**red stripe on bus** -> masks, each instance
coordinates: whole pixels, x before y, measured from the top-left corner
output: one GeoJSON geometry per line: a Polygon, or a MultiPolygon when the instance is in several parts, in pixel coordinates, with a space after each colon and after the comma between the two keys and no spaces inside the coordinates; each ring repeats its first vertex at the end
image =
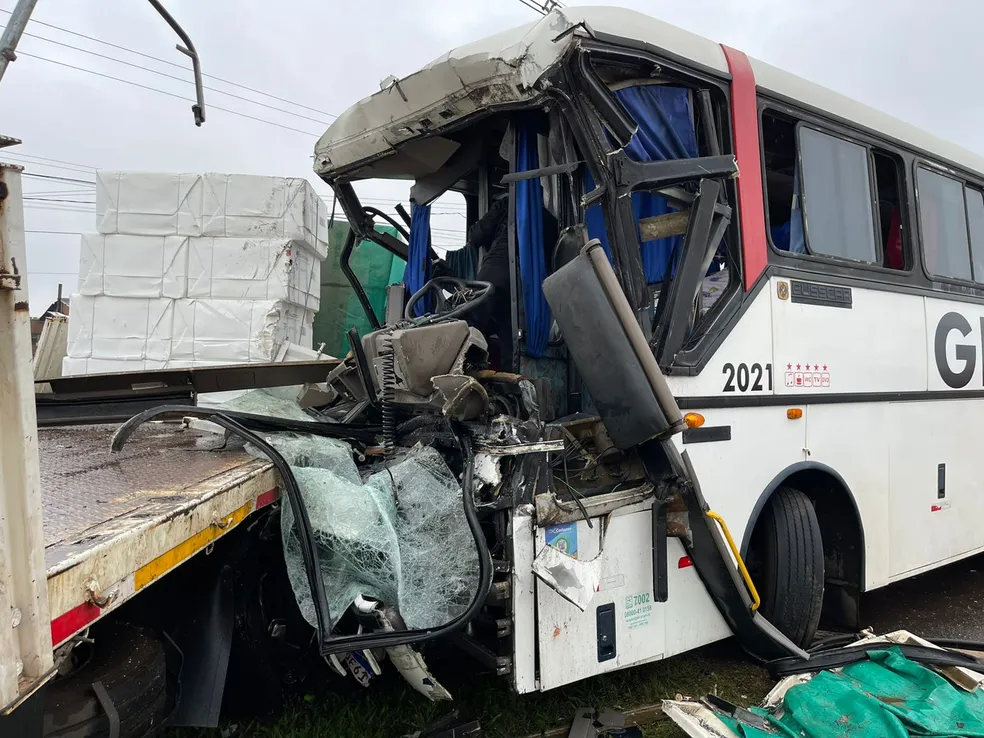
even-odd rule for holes
{"type": "Polygon", "coordinates": [[[100,608],[90,603],[83,603],[51,621],[51,634],[53,646],[57,646],[68,640],[71,636],[90,625],[99,619],[101,612],[100,608]]]}
{"type": "Polygon", "coordinates": [[[274,488],[256,497],[255,510],[258,510],[275,502],[279,497],[279,488],[274,488]]]}
{"type": "Polygon", "coordinates": [[[750,62],[744,53],[722,44],[732,77],[732,91],[731,100],[735,153],[739,170],[737,185],[743,260],[744,284],[746,291],[750,290],[765,269],[767,262],[767,244],[765,222],[764,190],[762,177],[756,83],[750,62]]]}

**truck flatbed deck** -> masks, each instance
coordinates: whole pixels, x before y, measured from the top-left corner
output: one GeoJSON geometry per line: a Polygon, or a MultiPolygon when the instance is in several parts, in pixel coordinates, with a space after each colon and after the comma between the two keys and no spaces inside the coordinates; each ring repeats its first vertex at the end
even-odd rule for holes
{"type": "Polygon", "coordinates": [[[149,423],[139,429],[119,454],[110,453],[110,442],[117,425],[100,425],[41,428],[39,440],[45,555],[53,645],[58,646],[239,525],[251,513],[278,500],[278,479],[272,464],[253,459],[241,450],[207,450],[202,443],[214,446],[215,436],[171,423],[149,423]]]}

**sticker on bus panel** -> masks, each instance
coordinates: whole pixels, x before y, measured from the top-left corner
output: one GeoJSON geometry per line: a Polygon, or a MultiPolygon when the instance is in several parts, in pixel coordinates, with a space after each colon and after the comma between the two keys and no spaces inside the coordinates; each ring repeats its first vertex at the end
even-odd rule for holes
{"type": "Polygon", "coordinates": [[[787,388],[804,389],[825,389],[831,386],[830,368],[827,364],[809,363],[790,363],[786,363],[786,370],[784,374],[784,383],[787,388]]]}
{"type": "Polygon", "coordinates": [[[722,392],[771,392],[773,388],[773,368],[771,363],[729,363],[723,365],[722,372],[725,378],[722,392]]]}
{"type": "Polygon", "coordinates": [[[578,542],[577,527],[576,523],[569,523],[565,524],[548,526],[545,532],[545,541],[547,546],[551,546],[573,558],[577,559],[578,547],[578,542]]]}

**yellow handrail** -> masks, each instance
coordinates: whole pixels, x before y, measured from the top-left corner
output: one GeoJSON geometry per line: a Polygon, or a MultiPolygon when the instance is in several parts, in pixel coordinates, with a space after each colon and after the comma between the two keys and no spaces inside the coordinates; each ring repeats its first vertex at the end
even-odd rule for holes
{"type": "Polygon", "coordinates": [[[752,598],[752,603],[751,608],[753,612],[758,610],[761,604],[761,600],[738,549],[723,518],[714,511],[706,511],[707,517],[718,523],[737,562],[737,565],[752,598]]]}

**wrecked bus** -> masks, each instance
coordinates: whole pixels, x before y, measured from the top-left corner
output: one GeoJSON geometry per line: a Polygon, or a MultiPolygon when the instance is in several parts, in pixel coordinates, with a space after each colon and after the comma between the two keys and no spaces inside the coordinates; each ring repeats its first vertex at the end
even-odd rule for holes
{"type": "MultiPolygon", "coordinates": [[[[670,656],[731,635],[756,659],[805,659],[821,614],[856,629],[861,593],[982,549],[974,521],[978,480],[969,467],[978,414],[945,411],[971,409],[980,375],[972,334],[980,317],[973,259],[984,161],[943,142],[727,48],[628,10],[557,9],[538,22],[455,50],[413,75],[393,81],[340,116],[315,147],[315,171],[331,186],[352,229],[339,261],[372,330],[348,332],[346,359],[313,365],[221,368],[59,380],[79,393],[38,403],[38,411],[134,417],[121,426],[31,430],[35,420],[11,385],[1,408],[23,426],[28,452],[4,454],[4,520],[25,522],[2,545],[15,586],[0,656],[5,721],[39,710],[49,734],[82,724],[81,735],[138,734],[149,725],[214,725],[235,694],[259,710],[297,679],[305,655],[367,685],[387,661],[432,700],[450,696],[424,662],[428,641],[449,639],[524,694],[670,656]],[[363,240],[407,260],[404,283],[391,286],[381,315],[346,264],[363,240]],[[448,191],[465,197],[470,235],[462,249],[439,257],[430,238],[429,206],[448,191]],[[360,203],[360,179],[406,180],[409,207],[388,212],[360,203]],[[195,407],[196,392],[302,384],[302,390],[258,390],[222,409],[195,407]],[[41,483],[30,465],[34,442],[42,445],[41,483]],[[944,227],[943,219],[963,218],[964,230],[944,227]],[[37,522],[45,488],[45,531],[37,522]]],[[[5,277],[4,309],[13,317],[24,287],[5,277]]],[[[13,199],[19,174],[2,170],[13,199]]]]}
{"type": "Polygon", "coordinates": [[[984,160],[893,119],[744,55],[635,12],[610,8],[556,9],[537,23],[461,47],[354,105],[331,126],[316,146],[315,165],[361,237],[373,239],[373,223],[400,221],[405,243],[377,236],[375,243],[407,259],[406,290],[392,289],[386,315],[366,315],[377,329],[352,340],[353,356],[328,379],[338,417],[379,417],[388,448],[406,448],[421,439],[461,462],[464,432],[479,462],[465,476],[493,565],[484,612],[455,638],[524,693],[673,655],[735,633],[750,652],[764,658],[809,647],[823,612],[834,624],[860,626],[860,593],[980,551],[984,542],[970,524],[980,497],[970,461],[977,413],[962,411],[928,440],[916,430],[956,403],[968,411],[980,373],[972,356],[980,288],[971,283],[984,160]],[[429,206],[449,190],[465,197],[475,258],[439,258],[428,241],[429,206]],[[360,179],[406,179],[410,212],[382,213],[359,203],[360,179]],[[944,189],[967,203],[951,212],[944,189]],[[942,221],[953,218],[961,235],[953,238],[942,221]]]}

